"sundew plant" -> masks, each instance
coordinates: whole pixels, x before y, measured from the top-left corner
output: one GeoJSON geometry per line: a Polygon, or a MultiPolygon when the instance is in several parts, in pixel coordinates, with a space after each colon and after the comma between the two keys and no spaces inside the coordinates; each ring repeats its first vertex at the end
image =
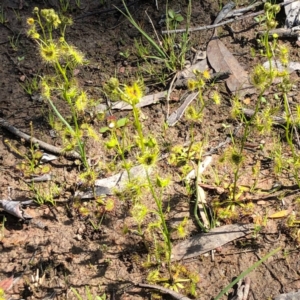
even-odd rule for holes
{"type": "Polygon", "coordinates": [[[87,94],[79,85],[76,79],[73,75],[75,68],[87,63],[83,53],[74,46],[68,43],[65,38],[65,33],[67,25],[71,25],[73,21],[69,18],[61,17],[52,9],[40,9],[36,7],[33,11],[34,17],[26,19],[29,26],[28,35],[36,41],[40,55],[44,63],[53,70],[52,75],[44,75],[41,79],[40,83],[43,97],[48,103],[57,117],[50,125],[61,134],[64,144],[64,151],[68,151],[75,150],[79,152],[84,167],[87,172],[82,176],[89,180],[94,178],[87,160],[85,139],[89,137],[98,141],[98,135],[90,125],[85,121],[84,114],[85,110],[90,106],[94,104],[94,100],[89,98],[87,94]],[[53,96],[62,99],[68,105],[71,116],[67,117],[63,116],[53,102],[53,96]],[[60,34],[56,37],[58,30],[60,34]]]}

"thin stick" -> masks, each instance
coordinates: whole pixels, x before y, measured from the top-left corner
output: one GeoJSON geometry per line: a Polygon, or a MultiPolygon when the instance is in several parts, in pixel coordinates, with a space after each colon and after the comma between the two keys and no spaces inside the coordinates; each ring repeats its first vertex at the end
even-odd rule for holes
{"type": "Polygon", "coordinates": [[[251,14],[247,15],[231,19],[228,20],[217,24],[202,26],[203,27],[189,28],[188,30],[184,29],[170,30],[171,31],[165,30],[167,31],[162,31],[162,34],[181,33],[186,32],[186,31],[191,32],[205,30],[211,29],[222,26],[226,24],[231,23],[235,21],[241,20],[245,18],[252,17],[259,15],[264,13],[264,10],[251,14]]]}
{"type": "MultiPolygon", "coordinates": [[[[169,30],[162,31],[162,34],[181,33],[188,31],[189,32],[199,31],[203,30],[212,29],[220,26],[247,18],[252,17],[254,17],[258,15],[264,14],[265,12],[266,11],[262,10],[261,11],[235,18],[216,24],[203,26],[201,27],[190,28],[187,30],[185,29],[169,30]]],[[[286,2],[281,3],[277,4],[280,6],[284,6],[297,1],[299,0],[291,0],[286,2]]],[[[231,12],[234,13],[234,12],[235,11],[231,12]]]]}
{"type": "Polygon", "coordinates": [[[78,153],[74,151],[70,151],[66,152],[61,148],[51,145],[45,142],[30,136],[24,133],[15,127],[9,124],[5,119],[1,118],[0,119],[0,125],[4,128],[12,133],[17,136],[24,139],[26,141],[31,143],[38,144],[40,148],[55,154],[62,155],[68,158],[81,159],[81,157],[78,153]]]}
{"type": "MultiPolygon", "coordinates": [[[[300,31],[295,28],[276,28],[278,29],[271,30],[268,32],[269,38],[273,38],[273,35],[276,34],[279,36],[277,37],[287,38],[291,38],[300,36],[300,31]]],[[[259,35],[263,35],[267,33],[264,31],[259,31],[258,33],[259,35]]]]}

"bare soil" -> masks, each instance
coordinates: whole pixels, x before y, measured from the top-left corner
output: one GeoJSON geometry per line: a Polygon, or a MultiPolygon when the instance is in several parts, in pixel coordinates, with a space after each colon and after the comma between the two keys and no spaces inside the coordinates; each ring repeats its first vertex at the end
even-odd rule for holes
{"type": "MultiPolygon", "coordinates": [[[[131,232],[124,234],[124,227],[136,228],[129,211],[130,203],[113,196],[115,211],[106,214],[100,227],[96,229],[90,223],[100,221],[95,214],[84,216],[78,211],[78,204],[73,197],[78,188],[80,169],[76,162],[61,157],[50,165],[54,182],[62,188],[56,199],[56,205],[30,205],[25,211],[33,217],[33,221],[20,220],[4,211],[0,211],[0,251],[0,280],[6,279],[13,275],[20,278],[7,293],[7,299],[43,299],[55,292],[54,299],[76,299],[71,287],[75,288],[85,300],[85,286],[89,286],[93,295],[107,294],[109,299],[153,299],[160,296],[152,291],[134,287],[137,282],[145,282],[149,271],[143,264],[147,259],[147,250],[141,238],[131,232]]],[[[259,232],[225,245],[215,254],[214,262],[209,254],[180,262],[189,270],[199,274],[200,280],[197,286],[197,298],[203,300],[212,299],[237,276],[273,249],[281,247],[281,251],[250,273],[251,285],[249,300],[271,299],[281,293],[286,293],[300,289],[298,245],[285,219],[269,219],[259,232]]],[[[26,36],[26,19],[31,16],[34,7],[59,9],[59,0],[39,1],[3,0],[1,6],[6,22],[0,25],[0,60],[1,66],[0,81],[1,87],[0,116],[22,131],[30,134],[32,125],[34,137],[60,147],[61,141],[59,137],[51,137],[47,105],[26,94],[21,84],[39,74],[47,74],[49,68],[41,62],[34,42],[26,36]]],[[[121,82],[130,82],[138,70],[137,60],[134,54],[125,59],[119,52],[135,53],[134,38],[139,38],[140,34],[112,5],[121,6],[120,1],[110,1],[101,6],[101,1],[85,0],[80,10],[72,0],[67,14],[73,17],[74,23],[67,31],[67,40],[82,51],[90,61],[89,65],[81,68],[76,76],[92,98],[105,102],[101,87],[112,76],[117,76],[121,82]]],[[[4,141],[8,141],[21,153],[26,153],[31,146],[0,127],[0,199],[30,200],[34,195],[22,174],[16,167],[23,159],[4,141]]],[[[245,149],[246,158],[238,185],[251,186],[254,182],[252,170],[258,161],[261,165],[256,188],[268,190],[279,180],[284,186],[295,186],[294,180],[287,170],[278,177],[273,171],[273,163],[269,156],[274,147],[272,133],[261,138],[254,129],[248,143],[255,145],[264,145],[263,150],[258,147],[245,149]]],[[[222,124],[229,124],[233,128],[238,125],[231,115],[230,94],[221,82],[217,87],[222,96],[222,104],[216,108],[211,100],[205,109],[202,124],[195,124],[195,141],[207,140],[207,150],[226,140],[229,132],[222,124]]],[[[194,196],[188,193],[175,170],[165,159],[156,166],[160,175],[172,175],[172,184],[164,196],[169,205],[168,224],[172,229],[185,217],[189,217],[189,228],[190,236],[200,232],[192,214],[194,196]]],[[[250,56],[250,47],[256,47],[256,33],[259,27],[251,17],[219,30],[219,37],[246,70],[250,71],[260,58],[250,56]]],[[[190,139],[190,123],[183,117],[176,126],[163,131],[167,106],[165,101],[142,109],[144,126],[167,146],[165,151],[175,145],[187,143],[190,139]]],[[[288,194],[277,194],[272,198],[260,199],[259,195],[251,194],[255,209],[247,214],[238,208],[234,219],[220,220],[220,225],[233,222],[253,223],[283,209],[293,210],[300,190],[296,189],[288,194]]],[[[159,1],[159,12],[151,1],[137,1],[130,6],[130,11],[144,30],[152,35],[153,30],[145,14],[146,10],[159,30],[158,22],[165,11],[165,4],[159,1]]],[[[212,24],[219,10],[218,1],[204,0],[192,3],[191,27],[212,24]]],[[[217,163],[227,149],[222,148],[213,157],[215,166],[223,183],[233,182],[232,169],[217,163]]],[[[190,34],[191,46],[204,51],[212,35],[211,29],[190,34]]],[[[111,158],[101,145],[89,143],[88,154],[92,159],[110,163],[111,158]]],[[[158,79],[144,76],[150,93],[167,89],[158,79]]],[[[208,204],[226,198],[228,191],[219,194],[213,189],[207,189],[208,204]]],[[[180,9],[185,18],[187,2],[170,1],[168,5],[175,10],[180,9]]],[[[299,51],[295,41],[283,41],[289,44],[292,60],[298,61],[299,51]]],[[[178,99],[185,91],[177,90],[172,95],[171,112],[179,106],[178,99]]],[[[207,185],[215,186],[212,170],[205,174],[207,185]]],[[[254,107],[255,95],[244,101],[245,106],[254,107]]],[[[96,207],[92,200],[83,200],[81,205],[91,208],[96,207]]],[[[273,131],[284,139],[284,130],[277,126],[273,131]]],[[[104,122],[92,120],[96,130],[104,126],[104,122]]],[[[295,92],[291,97],[293,103],[300,103],[299,95],[295,92]]],[[[113,175],[112,171],[101,171],[98,178],[113,175]]],[[[287,144],[281,151],[287,158],[290,153],[287,144]]],[[[298,74],[293,72],[292,77],[299,89],[298,74]]],[[[117,113],[117,117],[130,116],[131,111],[117,113]]],[[[174,232],[172,242],[176,244],[181,241],[174,232]]],[[[148,203],[152,201],[148,194],[143,201],[148,203]]],[[[49,183],[41,183],[41,187],[46,189],[49,183]]],[[[245,204],[250,196],[244,194],[245,204]]],[[[161,299],[167,299],[167,295],[160,295],[161,299]]],[[[167,87],[171,80],[166,80],[167,87]]]]}

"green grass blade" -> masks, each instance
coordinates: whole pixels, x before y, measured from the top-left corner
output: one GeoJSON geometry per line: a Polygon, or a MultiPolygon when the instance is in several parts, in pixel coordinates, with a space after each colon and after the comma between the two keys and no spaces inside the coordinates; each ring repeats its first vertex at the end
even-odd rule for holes
{"type": "Polygon", "coordinates": [[[79,294],[76,289],[75,290],[72,286],[71,288],[72,292],[74,293],[79,300],[83,300],[83,299],[79,294]]]}
{"type": "Polygon", "coordinates": [[[167,55],[152,38],[137,24],[132,16],[129,11],[124,1],[125,0],[122,0],[126,13],[125,13],[117,7],[115,7],[118,11],[122,13],[130,22],[147,40],[152,46],[159,54],[163,59],[167,59],[167,55]]]}
{"type": "Polygon", "coordinates": [[[243,272],[233,281],[227,286],[218,294],[214,300],[218,300],[219,299],[233,287],[238,281],[242,279],[251,272],[257,267],[265,261],[270,257],[279,251],[282,248],[278,247],[280,248],[277,248],[266,255],[260,260],[254,264],[249,268],[243,272]]]}

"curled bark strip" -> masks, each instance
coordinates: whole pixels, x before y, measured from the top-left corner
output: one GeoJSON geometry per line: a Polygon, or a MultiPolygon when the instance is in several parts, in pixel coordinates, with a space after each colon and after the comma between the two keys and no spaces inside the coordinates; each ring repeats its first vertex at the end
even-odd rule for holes
{"type": "Polygon", "coordinates": [[[32,203],[33,201],[31,200],[23,202],[17,201],[8,200],[2,199],[4,200],[0,200],[0,204],[1,203],[4,210],[5,211],[10,214],[14,216],[23,220],[30,219],[32,219],[32,217],[25,212],[22,207],[22,205],[24,205],[32,203]]]}
{"type": "Polygon", "coordinates": [[[65,152],[60,148],[49,144],[24,133],[15,127],[9,124],[5,119],[1,118],[0,119],[0,125],[7,130],[17,136],[21,138],[22,138],[28,142],[32,142],[39,145],[39,147],[45,150],[55,154],[62,155],[68,158],[78,159],[82,159],[78,152],[72,151],[65,152]]]}

